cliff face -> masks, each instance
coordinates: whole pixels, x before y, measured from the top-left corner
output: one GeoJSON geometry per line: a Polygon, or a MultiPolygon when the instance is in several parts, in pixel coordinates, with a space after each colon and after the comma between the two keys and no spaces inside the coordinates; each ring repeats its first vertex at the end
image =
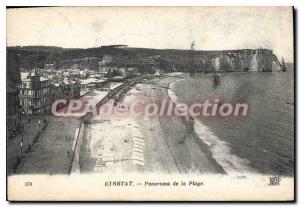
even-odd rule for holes
{"type": "Polygon", "coordinates": [[[216,71],[253,71],[266,72],[285,71],[285,66],[280,64],[277,58],[272,52],[271,50],[263,49],[259,49],[255,50],[247,50],[225,51],[217,56],[211,58],[211,68],[216,71]]]}

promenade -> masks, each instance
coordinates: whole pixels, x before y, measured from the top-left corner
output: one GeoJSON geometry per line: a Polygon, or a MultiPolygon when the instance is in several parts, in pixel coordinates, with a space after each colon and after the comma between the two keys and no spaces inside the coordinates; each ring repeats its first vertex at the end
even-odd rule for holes
{"type": "Polygon", "coordinates": [[[35,138],[37,137],[38,133],[42,131],[42,129],[45,125],[42,120],[43,120],[42,117],[32,117],[29,122],[25,120],[24,119],[24,124],[23,135],[21,131],[16,137],[11,138],[7,138],[6,146],[7,156],[7,173],[9,174],[14,173],[17,168],[18,164],[17,157],[21,155],[21,145],[22,135],[23,137],[22,150],[22,154],[24,155],[31,147],[33,143],[35,138]],[[41,123],[40,127],[39,125],[39,119],[41,123]]]}
{"type": "Polygon", "coordinates": [[[37,143],[35,143],[32,149],[26,156],[23,162],[19,166],[17,170],[17,174],[68,174],[71,166],[73,153],[72,148],[75,141],[76,135],[76,130],[79,128],[81,120],[79,118],[69,117],[59,117],[49,116],[49,123],[47,129],[41,133],[37,143]]]}
{"type": "MultiPolygon", "coordinates": [[[[16,166],[14,171],[18,174],[69,174],[72,166],[75,145],[77,144],[77,134],[83,115],[79,116],[71,114],[62,114],[59,116],[48,116],[48,125],[46,129],[40,132],[39,136],[35,143],[33,143],[34,138],[39,131],[37,117],[32,122],[25,126],[23,148],[26,149],[30,145],[30,150],[26,150],[25,156],[20,163],[16,166]]],[[[122,83],[111,83],[109,90],[105,90],[95,89],[87,93],[80,98],[81,101],[86,104],[87,99],[101,103],[105,99],[109,98],[111,93],[114,93],[116,89],[123,85],[122,83]]],[[[8,142],[8,155],[9,165],[8,169],[12,170],[14,167],[14,161],[20,150],[19,143],[22,137],[18,136],[8,142]]],[[[60,109],[61,112],[67,109],[60,109]]],[[[84,109],[85,105],[82,106],[84,109]]]]}

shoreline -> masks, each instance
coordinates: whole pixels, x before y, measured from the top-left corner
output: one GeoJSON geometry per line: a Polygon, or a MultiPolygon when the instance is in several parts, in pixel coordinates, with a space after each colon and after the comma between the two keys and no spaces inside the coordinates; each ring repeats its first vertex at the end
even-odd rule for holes
{"type": "MultiPolygon", "coordinates": [[[[180,173],[198,172],[203,174],[208,173],[219,173],[224,174],[225,172],[223,168],[214,160],[206,144],[199,139],[190,123],[182,118],[171,118],[171,119],[163,117],[156,117],[159,121],[159,125],[158,127],[162,128],[164,139],[169,150],[173,158],[177,168],[180,173]]],[[[188,77],[183,76],[178,79],[180,77],[172,77],[164,78],[163,81],[157,81],[160,82],[165,82],[166,87],[160,89],[160,96],[166,98],[171,101],[171,99],[169,95],[170,85],[175,82],[188,77]]]]}
{"type": "MultiPolygon", "coordinates": [[[[217,137],[210,128],[205,125],[198,118],[188,115],[188,117],[173,117],[169,118],[163,117],[155,117],[152,119],[134,119],[130,118],[129,120],[117,119],[104,120],[91,118],[93,121],[84,127],[84,132],[83,145],[78,145],[80,154],[78,159],[81,163],[85,161],[80,158],[81,154],[92,155],[87,152],[91,150],[90,143],[95,144],[94,148],[103,146],[95,142],[91,142],[91,132],[106,130],[106,132],[95,134],[94,137],[101,136],[106,140],[104,146],[109,142],[114,142],[113,144],[109,143],[108,146],[114,148],[114,158],[108,162],[124,162],[118,166],[118,170],[125,172],[148,172],[177,173],[222,174],[262,174],[248,166],[247,160],[231,153],[231,149],[230,144],[217,137]],[[141,159],[134,155],[137,150],[141,159]],[[127,136],[123,140],[122,136],[127,136]],[[86,149],[81,149],[86,145],[86,149]]],[[[115,94],[123,101],[131,102],[127,99],[136,98],[144,99],[154,103],[157,98],[166,99],[175,103],[176,94],[174,88],[177,83],[191,77],[186,74],[182,74],[175,76],[167,76],[154,77],[144,82],[129,86],[115,94]]],[[[91,166],[95,164],[93,160],[88,163],[88,169],[82,171],[84,173],[94,172],[91,166]]],[[[110,172],[110,170],[115,170],[112,165],[105,172],[110,172]]],[[[83,167],[79,164],[80,172],[83,167]]],[[[97,158],[99,161],[103,158],[97,158]]]]}
{"type": "MultiPolygon", "coordinates": [[[[116,119],[106,120],[101,121],[99,120],[92,122],[90,126],[95,125],[100,125],[96,128],[90,127],[88,134],[93,130],[102,130],[101,126],[108,124],[110,125],[109,130],[119,132],[118,138],[114,137],[113,133],[107,132],[103,137],[108,140],[119,139],[119,143],[114,143],[119,150],[124,147],[129,153],[118,154],[118,150],[116,150],[116,154],[121,158],[115,157],[116,160],[120,159],[127,163],[122,168],[124,172],[145,172],[182,173],[188,173],[197,172],[200,174],[212,173],[234,175],[239,174],[262,174],[250,166],[248,160],[240,157],[236,154],[233,154],[230,144],[221,139],[207,126],[195,117],[188,116],[189,118],[184,117],[178,118],[155,117],[151,119],[138,119],[126,118],[125,122],[116,119]],[[131,163],[132,159],[137,159],[133,151],[137,151],[142,158],[136,161],[131,163]],[[135,144],[138,138],[142,143],[142,149],[135,144]],[[127,136],[126,141],[127,144],[122,143],[121,136],[127,136]],[[134,128],[139,132],[129,135],[128,133],[134,128]],[[135,165],[137,163],[141,164],[139,166],[135,165]]],[[[176,76],[164,76],[156,77],[128,88],[124,94],[120,96],[121,101],[133,98],[138,98],[146,101],[150,103],[162,98],[174,102],[174,86],[179,82],[187,78],[193,78],[184,73],[176,76]]],[[[91,143],[90,136],[86,142],[91,143]]],[[[91,170],[84,170],[87,174],[91,170]]],[[[214,74],[205,74],[210,76],[214,74]]],[[[102,136],[101,133],[96,136],[102,136]]],[[[114,169],[111,166],[110,170],[114,169]]]]}
{"type": "MultiPolygon", "coordinates": [[[[203,122],[196,117],[189,116],[178,118],[155,117],[151,119],[135,119],[129,118],[128,123],[123,122],[124,118],[107,120],[102,121],[98,120],[93,121],[90,125],[99,125],[98,130],[108,122],[110,126],[109,130],[118,132],[120,136],[127,136],[126,141],[132,146],[129,146],[120,139],[118,143],[113,143],[120,149],[125,146],[129,153],[123,153],[127,156],[119,154],[117,149],[116,152],[120,158],[115,157],[116,160],[120,159],[124,160],[126,156],[125,167],[119,167],[129,170],[129,172],[150,172],[185,173],[198,172],[201,174],[212,173],[227,174],[231,175],[238,174],[260,174],[249,165],[249,161],[231,152],[230,143],[225,142],[214,134],[213,130],[206,126],[203,122]],[[139,163],[140,166],[133,165],[130,160],[136,159],[134,151],[139,151],[141,159],[134,163],[139,163]],[[142,149],[136,149],[136,139],[142,140],[143,145],[142,149]],[[138,130],[137,134],[133,133],[130,138],[128,133],[134,127],[138,130]],[[124,128],[122,130],[113,126],[124,128]],[[134,154],[133,159],[131,156],[132,152],[134,154]]],[[[175,84],[187,78],[202,78],[200,77],[189,77],[186,73],[173,75],[166,75],[158,77],[154,77],[146,81],[130,87],[125,91],[123,95],[120,94],[121,101],[133,98],[138,98],[151,103],[158,99],[167,99],[167,102],[174,101],[175,94],[174,89],[175,84]]],[[[108,140],[117,139],[108,132],[103,137],[108,140]]],[[[88,133],[96,129],[89,127],[88,133]]],[[[90,136],[86,142],[91,143],[90,136]]],[[[205,74],[205,76],[210,76],[215,74],[205,74]]],[[[91,170],[84,170],[85,173],[91,170]]]]}
{"type": "MultiPolygon", "coordinates": [[[[191,121],[185,121],[193,126],[193,132],[198,139],[202,141],[207,147],[213,159],[221,166],[225,173],[230,174],[234,174],[249,173],[249,172],[257,174],[255,170],[248,166],[244,164],[249,162],[248,160],[241,158],[236,155],[231,153],[231,148],[229,147],[227,142],[223,141],[212,132],[212,130],[203,123],[201,121],[199,118],[191,116],[192,115],[188,114],[186,119],[191,121]]],[[[176,100],[179,100],[174,91],[176,82],[182,81],[187,78],[202,78],[201,77],[188,77],[173,81],[169,85],[168,94],[171,100],[176,104],[176,100]]],[[[211,76],[215,74],[205,74],[207,76],[211,76]]],[[[239,72],[242,73],[247,73],[245,72],[239,72]]],[[[222,74],[216,74],[219,75],[224,75],[222,74]]]]}
{"type": "MultiPolygon", "coordinates": [[[[171,119],[164,117],[155,117],[151,119],[130,119],[124,120],[120,119],[100,120],[96,119],[86,126],[82,144],[80,151],[80,168],[82,173],[109,172],[141,172],[145,173],[158,172],[170,174],[177,173],[222,174],[226,174],[222,167],[214,160],[207,146],[202,140],[198,138],[189,123],[174,117],[171,119]]],[[[124,102],[129,101],[133,98],[138,98],[153,102],[159,97],[164,97],[169,100],[168,91],[168,87],[171,82],[176,81],[179,77],[155,77],[144,83],[139,83],[135,86],[131,87],[124,97],[124,102]]]]}

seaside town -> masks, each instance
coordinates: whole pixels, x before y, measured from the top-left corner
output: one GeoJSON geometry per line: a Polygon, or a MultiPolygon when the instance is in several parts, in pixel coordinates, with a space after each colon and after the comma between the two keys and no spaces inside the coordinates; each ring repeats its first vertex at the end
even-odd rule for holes
{"type": "MultiPolygon", "coordinates": [[[[250,72],[279,72],[287,70],[283,59],[280,63],[276,57],[269,49],[252,49],[209,52],[194,51],[192,42],[191,49],[183,51],[177,50],[170,51],[133,48],[129,48],[125,45],[112,45],[86,49],[66,49],[51,47],[36,46],[20,47],[9,47],[7,52],[7,174],[22,174],[35,173],[58,174],[107,172],[123,172],[149,171],[156,170],[166,172],[188,172],[194,169],[199,172],[227,173],[232,170],[220,166],[207,150],[194,132],[200,126],[202,131],[212,134],[205,126],[189,115],[181,118],[159,116],[149,119],[130,116],[125,119],[113,116],[109,117],[96,116],[90,112],[94,109],[105,111],[107,102],[122,110],[135,100],[141,100],[147,103],[156,103],[165,99],[165,105],[172,107],[177,98],[173,91],[175,81],[190,77],[199,77],[204,74],[211,74],[213,87],[218,89],[221,80],[218,74],[229,72],[245,73],[250,72]],[[69,112],[75,109],[84,112],[77,116],[73,113],[69,114],[60,112],[69,112]],[[95,103],[91,111],[87,110],[87,102],[95,103]],[[77,100],[84,104],[77,107],[77,100]],[[242,57],[249,57],[247,62],[242,57]],[[64,100],[57,104],[57,100],[64,100]]],[[[252,171],[246,167],[241,170],[252,171]]]]}
{"type": "Polygon", "coordinates": [[[10,201],[154,201],[158,200],[249,201],[287,201],[294,198],[296,119],[295,109],[296,105],[295,95],[296,77],[294,41],[295,8],[290,6],[262,7],[117,7],[64,7],[6,7],[6,88],[6,199],[10,201]]]}
{"type": "MultiPolygon", "coordinates": [[[[79,118],[67,117],[62,118],[53,116],[51,109],[52,104],[58,100],[65,100],[66,104],[59,105],[58,108],[66,109],[70,100],[84,99],[93,97],[99,103],[103,103],[109,99],[114,99],[118,101],[123,93],[138,82],[146,81],[150,78],[157,77],[163,72],[158,69],[153,57],[148,58],[151,60],[145,60],[144,64],[152,70],[152,74],[141,74],[136,67],[124,67],[109,66],[113,58],[109,55],[104,54],[101,58],[97,57],[87,57],[69,60],[68,67],[59,67],[56,61],[46,62],[43,67],[23,68],[18,66],[20,55],[14,51],[8,54],[7,69],[7,159],[8,173],[21,173],[27,170],[19,170],[26,164],[33,165],[37,163],[35,159],[32,164],[26,159],[36,152],[40,160],[42,156],[38,149],[41,144],[41,140],[49,141],[56,138],[59,140],[56,143],[58,147],[53,146],[51,141],[43,146],[52,150],[60,150],[60,154],[56,157],[52,153],[47,156],[54,156],[56,162],[62,162],[60,169],[55,166],[51,169],[51,162],[42,162],[42,165],[48,165],[42,169],[41,173],[69,173],[74,161],[74,149],[79,133],[72,134],[77,126],[81,127],[79,118]],[[94,62],[93,68],[85,66],[92,61],[94,62]],[[62,130],[58,130],[61,124],[66,125],[62,130]]],[[[111,46],[115,48],[120,48],[124,46],[111,46]]],[[[36,168],[29,167],[34,172],[36,168]]],[[[54,166],[58,163],[52,163],[54,166]]]]}

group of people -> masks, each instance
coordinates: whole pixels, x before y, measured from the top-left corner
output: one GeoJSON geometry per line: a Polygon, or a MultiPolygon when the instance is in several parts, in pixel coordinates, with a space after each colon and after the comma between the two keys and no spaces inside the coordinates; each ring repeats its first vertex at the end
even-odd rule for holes
{"type": "Polygon", "coordinates": [[[65,138],[66,141],[69,141],[71,137],[70,135],[66,135],[65,138]]]}
{"type": "MultiPolygon", "coordinates": [[[[72,138],[71,137],[70,135],[66,135],[65,138],[66,141],[68,141],[72,138]]],[[[71,158],[71,154],[69,150],[67,152],[67,158],[70,159],[71,158]]]]}

